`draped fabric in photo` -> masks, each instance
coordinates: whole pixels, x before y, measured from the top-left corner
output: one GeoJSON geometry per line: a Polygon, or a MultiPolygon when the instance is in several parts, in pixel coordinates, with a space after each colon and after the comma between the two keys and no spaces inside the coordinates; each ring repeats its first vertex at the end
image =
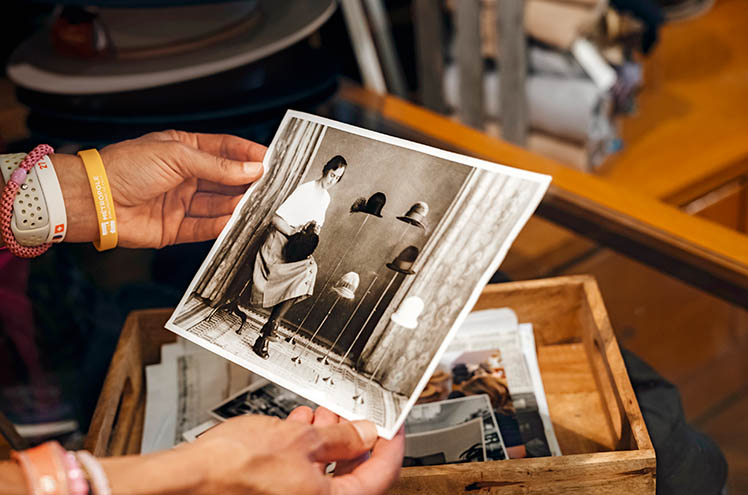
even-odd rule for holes
{"type": "Polygon", "coordinates": [[[263,178],[241,208],[239,221],[235,222],[230,232],[224,237],[212,263],[203,274],[196,287],[195,294],[210,301],[213,307],[218,303],[238,297],[250,281],[254,260],[254,254],[258,250],[274,212],[299,184],[313,160],[315,153],[324,134],[325,126],[319,123],[294,118],[290,120],[287,126],[279,131],[280,135],[276,145],[267,152],[273,153],[268,161],[268,167],[263,178]],[[289,173],[289,170],[297,170],[297,173],[289,173]]]}

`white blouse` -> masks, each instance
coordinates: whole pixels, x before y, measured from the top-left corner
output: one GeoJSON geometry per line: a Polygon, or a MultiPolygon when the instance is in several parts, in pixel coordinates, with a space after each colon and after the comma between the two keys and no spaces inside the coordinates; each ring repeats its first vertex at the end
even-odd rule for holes
{"type": "Polygon", "coordinates": [[[329,194],[316,180],[299,185],[294,191],[281,205],[276,211],[276,214],[282,218],[293,228],[301,226],[312,220],[314,220],[321,227],[324,223],[326,211],[329,205],[331,199],[329,194]]]}

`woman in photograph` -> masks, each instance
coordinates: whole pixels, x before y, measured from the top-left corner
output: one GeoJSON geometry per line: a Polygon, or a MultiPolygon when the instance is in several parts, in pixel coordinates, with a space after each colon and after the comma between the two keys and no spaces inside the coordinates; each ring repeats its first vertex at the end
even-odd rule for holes
{"type": "Polygon", "coordinates": [[[274,214],[266,237],[255,259],[251,297],[251,305],[271,310],[270,314],[252,348],[255,353],[263,358],[268,358],[268,341],[278,338],[274,334],[282,318],[294,304],[312,295],[317,273],[317,265],[309,250],[301,260],[299,254],[305,245],[312,250],[316,245],[316,239],[324,223],[325,215],[331,199],[328,191],[342,178],[347,166],[346,159],[337,154],[326,163],[319,178],[301,185],[284,201],[274,214]],[[288,244],[293,235],[293,243],[301,245],[292,250],[288,244]]]}

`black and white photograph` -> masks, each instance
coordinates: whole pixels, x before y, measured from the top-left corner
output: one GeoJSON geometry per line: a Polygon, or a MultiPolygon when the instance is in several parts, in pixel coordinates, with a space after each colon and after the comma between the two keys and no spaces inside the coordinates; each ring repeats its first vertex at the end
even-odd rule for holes
{"type": "Polygon", "coordinates": [[[446,428],[471,421],[477,418],[481,418],[483,422],[484,445],[486,460],[504,460],[508,457],[496,417],[488,395],[482,394],[473,396],[456,398],[427,404],[419,404],[413,407],[405,422],[406,447],[413,435],[446,428]]]}
{"type": "Polygon", "coordinates": [[[423,466],[473,462],[482,462],[486,460],[485,446],[483,442],[483,423],[479,417],[469,421],[448,427],[411,434],[406,439],[405,451],[403,461],[403,467],[423,466]]]}
{"type": "Polygon", "coordinates": [[[284,419],[298,406],[314,407],[313,403],[277,385],[266,380],[260,380],[213,408],[211,414],[217,419],[223,421],[233,417],[245,414],[260,414],[284,419]]]}
{"type": "Polygon", "coordinates": [[[348,419],[368,419],[375,423],[383,437],[393,437],[439,362],[439,356],[546,191],[550,177],[475,159],[291,110],[285,116],[266,155],[264,177],[247,191],[169,320],[167,328],[277,384],[348,419]]]}

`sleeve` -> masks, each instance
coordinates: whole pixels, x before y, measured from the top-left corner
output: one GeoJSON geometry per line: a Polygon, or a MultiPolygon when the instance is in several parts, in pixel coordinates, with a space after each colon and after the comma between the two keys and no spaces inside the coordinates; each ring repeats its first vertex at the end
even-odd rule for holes
{"type": "Polygon", "coordinates": [[[319,226],[322,227],[324,223],[327,209],[329,205],[331,199],[329,193],[326,191],[324,191],[324,197],[322,202],[320,211],[318,212],[316,220],[319,226]]]}
{"type": "Polygon", "coordinates": [[[296,227],[304,222],[299,222],[299,216],[302,196],[304,184],[298,187],[289,196],[278,208],[275,213],[277,215],[284,219],[291,227],[296,227]]]}

